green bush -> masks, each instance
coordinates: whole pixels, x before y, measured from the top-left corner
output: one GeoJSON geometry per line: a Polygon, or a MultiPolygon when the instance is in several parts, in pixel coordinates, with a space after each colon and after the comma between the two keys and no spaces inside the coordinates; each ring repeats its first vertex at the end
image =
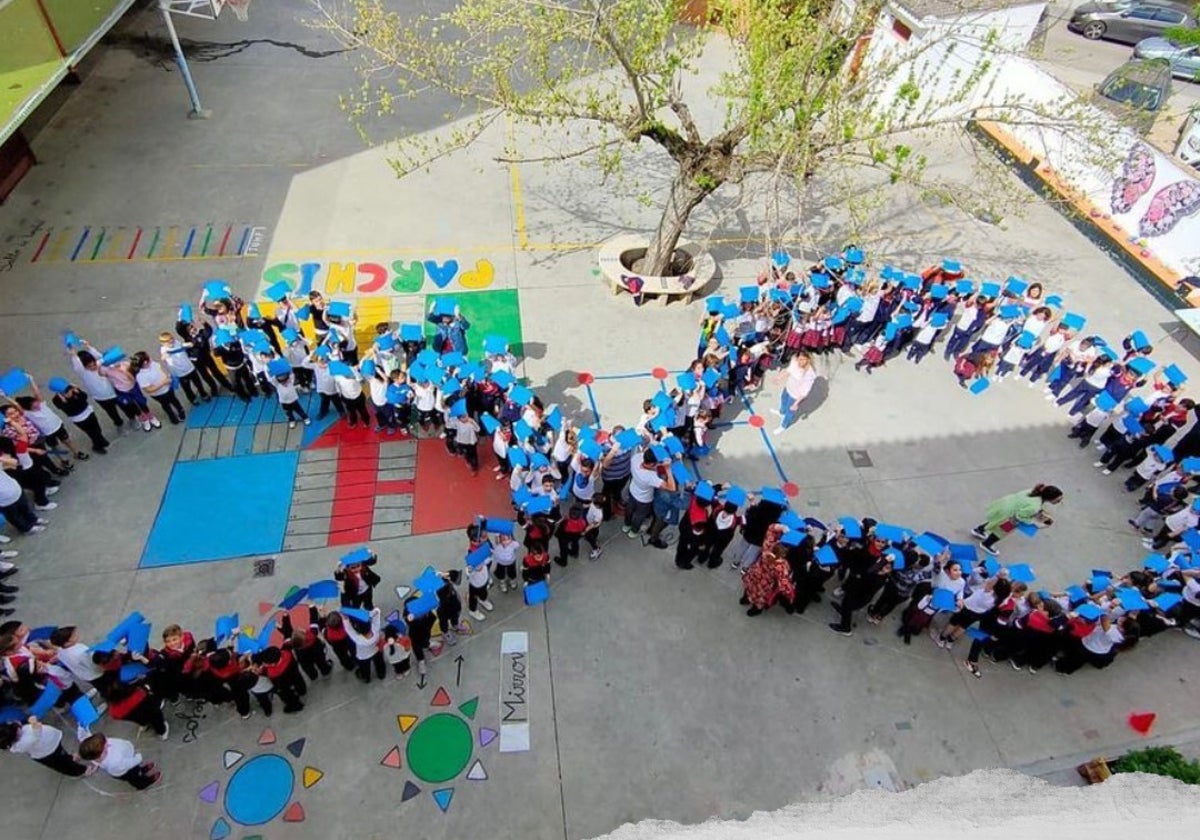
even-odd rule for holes
{"type": "Polygon", "coordinates": [[[1114,773],[1142,772],[1174,778],[1188,784],[1200,785],[1200,762],[1186,759],[1172,747],[1151,747],[1146,749],[1136,750],[1111,763],[1110,768],[1114,773]]]}

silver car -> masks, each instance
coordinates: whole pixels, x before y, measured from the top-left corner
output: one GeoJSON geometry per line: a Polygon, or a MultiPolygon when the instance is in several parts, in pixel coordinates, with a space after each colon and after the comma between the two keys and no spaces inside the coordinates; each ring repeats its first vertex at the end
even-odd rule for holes
{"type": "Polygon", "coordinates": [[[1193,81],[1200,81],[1200,45],[1184,46],[1178,45],[1165,38],[1155,37],[1138,42],[1133,53],[1135,58],[1163,58],[1170,62],[1172,74],[1176,77],[1193,81]]]}
{"type": "Polygon", "coordinates": [[[1185,5],[1162,2],[1130,2],[1126,0],[1103,1],[1084,3],[1074,10],[1068,24],[1068,29],[1093,40],[1103,39],[1133,44],[1149,37],[1160,36],[1169,28],[1179,26],[1195,26],[1196,22],[1185,5]]]}

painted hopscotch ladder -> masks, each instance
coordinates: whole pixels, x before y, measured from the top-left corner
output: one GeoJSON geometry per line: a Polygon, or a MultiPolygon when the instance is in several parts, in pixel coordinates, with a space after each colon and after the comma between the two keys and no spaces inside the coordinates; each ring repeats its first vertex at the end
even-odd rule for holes
{"type": "Polygon", "coordinates": [[[198,260],[240,258],[258,256],[265,240],[266,227],[243,223],[207,223],[198,225],[130,226],[92,226],[51,228],[41,235],[29,261],[34,264],[87,263],[101,264],[146,261],[198,260]]]}

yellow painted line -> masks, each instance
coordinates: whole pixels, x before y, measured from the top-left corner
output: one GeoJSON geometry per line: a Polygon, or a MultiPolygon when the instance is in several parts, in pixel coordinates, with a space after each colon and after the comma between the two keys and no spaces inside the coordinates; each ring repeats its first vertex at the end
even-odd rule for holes
{"type": "Polygon", "coordinates": [[[172,226],[167,228],[158,248],[159,252],[159,256],[147,258],[156,261],[165,261],[174,258],[178,258],[182,259],[182,255],[178,255],[174,253],[178,238],[179,228],[175,226],[172,226]]]}
{"type": "Polygon", "coordinates": [[[73,239],[74,228],[65,228],[58,233],[50,247],[46,255],[42,261],[47,262],[56,262],[62,260],[67,243],[73,239]]]}
{"type": "MultiPolygon", "coordinates": [[[[510,187],[514,210],[514,218],[518,243],[521,248],[527,248],[529,243],[526,226],[526,222],[518,164],[513,162],[509,164],[510,178],[510,187]]],[[[506,115],[506,135],[509,147],[513,149],[513,140],[512,121],[506,115]]]]}
{"type": "Polygon", "coordinates": [[[111,259],[116,259],[119,253],[124,262],[127,229],[122,227],[109,230],[103,255],[93,259],[89,262],[97,262],[102,259],[106,260],[111,259]]]}

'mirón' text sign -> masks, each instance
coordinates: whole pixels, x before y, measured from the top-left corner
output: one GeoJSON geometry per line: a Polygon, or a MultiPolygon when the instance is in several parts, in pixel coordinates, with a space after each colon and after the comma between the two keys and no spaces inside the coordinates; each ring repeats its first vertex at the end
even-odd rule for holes
{"type": "Polygon", "coordinates": [[[501,671],[499,697],[500,752],[513,752],[528,751],[530,747],[529,714],[528,637],[527,632],[504,632],[501,638],[501,671]]]}

